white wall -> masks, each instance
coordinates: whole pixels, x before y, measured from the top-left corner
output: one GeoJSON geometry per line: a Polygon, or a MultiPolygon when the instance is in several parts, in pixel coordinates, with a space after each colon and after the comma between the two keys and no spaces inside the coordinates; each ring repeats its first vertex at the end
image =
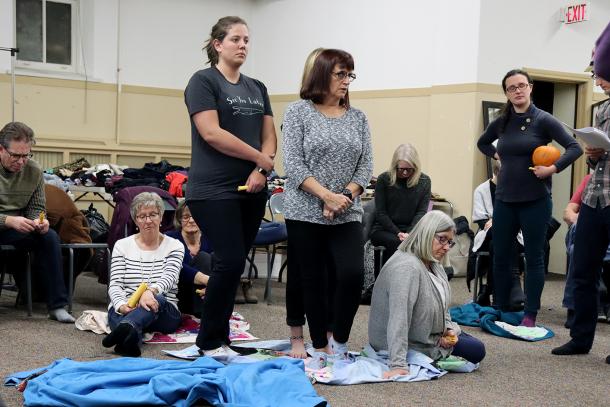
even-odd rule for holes
{"type": "MultiPolygon", "coordinates": [[[[226,15],[238,15],[248,21],[253,2],[246,0],[232,0],[228,2],[221,0],[122,0],[120,4],[121,22],[121,48],[120,59],[122,83],[137,85],[183,89],[193,72],[203,67],[207,59],[201,50],[203,44],[209,35],[211,28],[218,19],[226,15]]],[[[251,67],[247,65],[243,70],[247,73],[251,67]]]]}
{"type": "Polygon", "coordinates": [[[250,24],[254,33],[251,56],[254,61],[255,74],[266,83],[272,93],[297,93],[304,62],[310,51],[318,47],[345,49],[353,55],[358,79],[350,86],[354,90],[391,89],[429,86],[433,83],[454,83],[473,82],[476,77],[476,55],[478,48],[478,27],[479,1],[464,1],[457,5],[455,1],[441,0],[410,2],[399,0],[363,0],[341,1],[312,0],[308,1],[292,0],[277,1],[258,1],[250,24]]]}
{"type": "MultiPolygon", "coordinates": [[[[308,0],[81,0],[85,60],[88,78],[110,83],[116,82],[117,58],[117,16],[120,11],[120,82],[125,84],[182,89],[192,73],[203,67],[206,59],[200,49],[215,21],[223,15],[240,15],[248,21],[252,40],[250,54],[244,72],[264,81],[272,94],[296,93],[306,55],[318,46],[343,48],[354,55],[358,79],[351,88],[357,90],[414,88],[433,85],[476,82],[497,83],[508,69],[523,66],[570,72],[582,72],[588,61],[593,42],[610,19],[610,0],[591,0],[591,21],[564,26],[558,22],[559,7],[567,0],[513,0],[509,1],[451,0],[408,1],[398,0],[346,0],[340,1],[308,0]]],[[[13,0],[0,0],[0,46],[13,46],[13,0]]],[[[0,53],[0,72],[8,72],[10,65],[9,53],[0,53]]]]}
{"type": "Polygon", "coordinates": [[[479,67],[478,82],[499,83],[506,72],[513,68],[528,67],[567,72],[582,73],[589,62],[592,49],[595,41],[610,20],[610,0],[590,0],[590,21],[565,25],[558,20],[560,7],[572,2],[565,0],[512,0],[510,1],[481,1],[479,67]]]}

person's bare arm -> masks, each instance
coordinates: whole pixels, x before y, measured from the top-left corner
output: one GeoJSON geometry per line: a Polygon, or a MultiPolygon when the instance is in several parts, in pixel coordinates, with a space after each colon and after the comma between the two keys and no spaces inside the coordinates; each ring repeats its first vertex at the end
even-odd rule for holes
{"type": "Polygon", "coordinates": [[[568,225],[572,225],[576,223],[577,221],[580,205],[575,203],[569,202],[564,211],[563,219],[568,225]]]}
{"type": "Polygon", "coordinates": [[[249,161],[254,162],[257,166],[269,171],[273,170],[274,163],[272,157],[262,152],[257,150],[229,132],[221,128],[219,123],[217,110],[204,110],[193,115],[193,120],[199,133],[206,142],[215,149],[227,155],[249,161]]]}
{"type": "MultiPolygon", "coordinates": [[[[273,116],[265,115],[263,118],[262,137],[261,150],[262,154],[272,159],[276,156],[277,143],[277,139],[273,120],[273,116]]],[[[258,192],[264,188],[266,184],[266,176],[260,173],[257,166],[251,173],[247,180],[245,185],[248,186],[247,192],[255,193],[258,192]]]]}

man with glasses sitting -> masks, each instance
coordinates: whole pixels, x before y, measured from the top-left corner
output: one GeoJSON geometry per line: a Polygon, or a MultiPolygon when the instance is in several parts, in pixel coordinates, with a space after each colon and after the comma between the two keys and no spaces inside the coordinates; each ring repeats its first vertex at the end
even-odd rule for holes
{"type": "Polygon", "coordinates": [[[31,249],[34,254],[33,271],[44,280],[49,314],[49,318],[66,323],[71,323],[75,320],[64,308],[68,303],[66,288],[63,279],[60,240],[56,232],[49,228],[49,223],[45,216],[45,197],[42,171],[36,162],[32,161],[31,147],[35,144],[34,133],[27,125],[19,122],[9,122],[0,132],[0,244],[12,245],[18,248],[31,249]]]}

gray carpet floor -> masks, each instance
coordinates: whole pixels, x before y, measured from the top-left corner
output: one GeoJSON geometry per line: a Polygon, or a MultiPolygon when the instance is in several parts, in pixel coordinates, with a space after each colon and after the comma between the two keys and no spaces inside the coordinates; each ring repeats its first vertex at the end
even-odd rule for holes
{"type": "MultiPolygon", "coordinates": [[[[549,340],[533,343],[501,338],[482,332],[477,328],[464,328],[467,332],[478,337],[487,345],[487,356],[478,371],[470,374],[449,374],[436,381],[413,383],[391,383],[342,386],[315,385],[315,390],[333,406],[414,406],[418,405],[455,406],[609,406],[610,365],[605,364],[604,359],[610,352],[610,324],[599,323],[594,347],[589,355],[562,357],[550,355],[551,348],[562,344],[569,339],[568,331],[563,328],[566,311],[560,307],[564,283],[563,276],[549,275],[543,295],[543,307],[538,320],[553,330],[557,336],[549,340]]],[[[0,374],[2,378],[12,372],[36,368],[63,357],[84,361],[117,357],[110,351],[101,346],[101,335],[79,331],[72,325],[61,324],[47,319],[44,304],[35,304],[34,316],[28,317],[24,308],[14,309],[15,293],[3,291],[0,297],[0,374]]],[[[251,324],[251,333],[262,339],[285,338],[288,333],[285,325],[284,284],[273,282],[273,304],[239,305],[235,307],[251,324]]],[[[105,309],[105,286],[99,285],[93,276],[85,274],[78,277],[75,295],[74,316],[88,309],[105,309]]],[[[367,343],[368,306],[360,306],[350,340],[350,349],[357,350],[367,343]]],[[[453,304],[464,304],[470,297],[463,278],[455,278],[451,283],[453,290],[453,304]]],[[[23,405],[23,397],[14,388],[0,387],[0,395],[7,406],[23,405]]],[[[144,357],[163,358],[159,350],[163,348],[181,348],[185,345],[145,345],[142,352],[144,357]]],[[[262,297],[263,280],[256,280],[255,287],[257,294],[262,297]]]]}

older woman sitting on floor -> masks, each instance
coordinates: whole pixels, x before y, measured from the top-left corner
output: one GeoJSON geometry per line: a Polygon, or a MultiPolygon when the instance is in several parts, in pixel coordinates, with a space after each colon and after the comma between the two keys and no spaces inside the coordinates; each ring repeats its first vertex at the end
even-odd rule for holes
{"type": "Polygon", "coordinates": [[[110,303],[108,314],[111,333],[103,339],[102,344],[106,347],[114,347],[115,352],[127,356],[140,356],[140,345],[143,332],[158,331],[164,333],[174,332],[180,325],[181,315],[177,307],[177,284],[184,254],[184,246],[176,239],[164,235],[159,231],[164,209],[163,200],[156,193],[144,192],[139,194],[133,199],[130,210],[132,218],[138,227],[139,233],[117,241],[113,249],[109,290],[110,303]],[[136,303],[130,303],[129,299],[144,282],[147,287],[136,303]]]}
{"type": "Polygon", "coordinates": [[[439,211],[430,211],[415,226],[410,234],[401,244],[396,252],[383,267],[375,284],[372,296],[369,321],[369,342],[376,351],[383,350],[389,351],[390,361],[390,370],[384,373],[384,379],[400,375],[408,375],[407,353],[410,348],[437,360],[452,354],[463,358],[473,363],[477,363],[485,357],[485,347],[481,341],[461,331],[460,327],[450,319],[448,309],[451,299],[450,285],[440,261],[454,244],[455,225],[449,216],[439,211]]]}

